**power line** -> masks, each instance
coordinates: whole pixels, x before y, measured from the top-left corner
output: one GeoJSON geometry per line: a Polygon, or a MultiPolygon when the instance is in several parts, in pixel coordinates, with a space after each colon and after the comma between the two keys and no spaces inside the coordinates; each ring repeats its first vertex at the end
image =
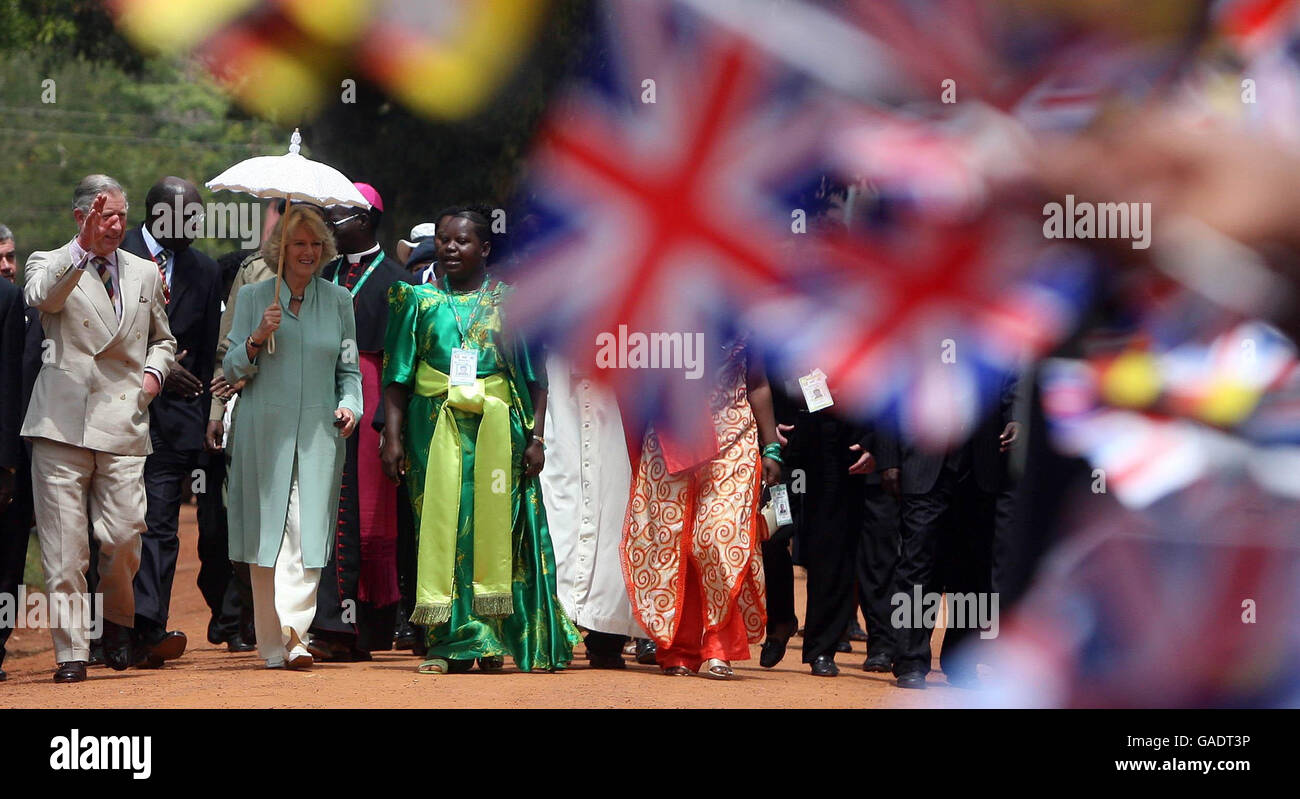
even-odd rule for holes
{"type": "MultiPolygon", "coordinates": [[[[141,144],[164,144],[246,151],[253,154],[275,154],[274,151],[267,153],[259,153],[260,145],[229,143],[183,139],[175,139],[117,134],[76,132],[54,129],[35,129],[0,127],[0,134],[26,134],[53,135],[141,144]]],[[[267,147],[274,147],[268,143],[267,147]]]]}
{"type": "Polygon", "coordinates": [[[57,107],[53,103],[48,106],[6,106],[0,105],[0,112],[7,113],[19,113],[57,115],[77,115],[89,117],[111,116],[132,117],[143,117],[151,119],[158,119],[159,115],[153,112],[137,111],[90,111],[57,107]]]}

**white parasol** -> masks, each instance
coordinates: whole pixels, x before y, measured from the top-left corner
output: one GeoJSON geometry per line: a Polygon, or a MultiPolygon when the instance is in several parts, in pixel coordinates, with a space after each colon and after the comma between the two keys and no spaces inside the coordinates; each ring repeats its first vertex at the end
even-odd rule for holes
{"type": "Polygon", "coordinates": [[[227,190],[245,193],[266,199],[282,198],[292,201],[304,201],[324,206],[333,205],[368,208],[369,204],[348,178],[337,170],[323,163],[307,159],[299,154],[301,139],[299,131],[295,129],[291,137],[288,154],[278,156],[259,156],[245,160],[229,168],[204,185],[211,190],[227,190]]]}
{"type": "MultiPolygon", "coordinates": [[[[278,156],[258,156],[239,162],[204,184],[208,189],[236,191],[265,199],[279,199],[308,202],[323,206],[341,206],[371,208],[369,203],[346,176],[326,164],[308,159],[300,155],[301,135],[296,128],[291,137],[288,154],[278,156]]],[[[277,265],[275,296],[279,297],[287,235],[281,240],[281,250],[277,265]]],[[[275,353],[273,334],[268,342],[268,353],[275,353]]]]}

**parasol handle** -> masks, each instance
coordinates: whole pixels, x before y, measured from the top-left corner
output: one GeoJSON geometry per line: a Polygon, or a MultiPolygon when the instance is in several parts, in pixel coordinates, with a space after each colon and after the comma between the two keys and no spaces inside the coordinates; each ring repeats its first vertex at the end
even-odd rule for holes
{"type": "MultiPolygon", "coordinates": [[[[274,296],[278,303],[280,290],[283,278],[283,267],[287,245],[288,217],[292,214],[293,206],[286,207],[285,216],[280,221],[282,229],[279,255],[277,265],[276,280],[274,296]]],[[[275,336],[273,331],[267,340],[267,351],[270,355],[275,353],[275,336]]]]}
{"type": "MultiPolygon", "coordinates": [[[[275,344],[275,333],[273,330],[268,337],[266,350],[268,354],[274,354],[276,349],[275,344]]],[[[280,270],[277,270],[277,277],[274,296],[278,299],[281,281],[282,280],[280,270]]]]}
{"type": "MultiPolygon", "coordinates": [[[[282,280],[283,258],[283,250],[281,256],[280,263],[277,268],[277,272],[274,297],[278,300],[282,280]]],[[[267,350],[268,354],[275,354],[275,334],[273,330],[267,340],[267,350]]]]}

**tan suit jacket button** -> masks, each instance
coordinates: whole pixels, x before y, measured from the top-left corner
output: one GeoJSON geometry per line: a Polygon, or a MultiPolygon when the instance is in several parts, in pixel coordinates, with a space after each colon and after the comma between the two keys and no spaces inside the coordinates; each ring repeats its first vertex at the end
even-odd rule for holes
{"type": "Polygon", "coordinates": [[[135,335],[135,337],[138,341],[141,337],[143,335],[139,332],[138,331],[135,335]]]}
{"type": "Polygon", "coordinates": [[[83,326],[85,327],[89,327],[89,320],[83,320],[83,326]]]}
{"type": "Polygon", "coordinates": [[[125,400],[126,398],[126,397],[125,393],[124,393],[120,395],[120,399],[125,400]]]}

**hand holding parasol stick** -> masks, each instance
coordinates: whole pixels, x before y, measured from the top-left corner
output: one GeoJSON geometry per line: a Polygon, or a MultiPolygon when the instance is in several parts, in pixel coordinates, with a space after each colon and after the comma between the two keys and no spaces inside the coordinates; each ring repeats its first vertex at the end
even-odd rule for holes
{"type": "MultiPolygon", "coordinates": [[[[305,158],[299,154],[302,138],[296,128],[290,139],[289,153],[278,156],[259,156],[241,161],[205,184],[208,189],[238,191],[265,199],[283,199],[290,204],[280,222],[283,231],[288,232],[291,218],[295,216],[293,202],[306,202],[323,206],[339,205],[369,209],[370,205],[346,176],[328,165],[305,158]]],[[[277,266],[276,297],[278,301],[287,241],[283,234],[277,266]]],[[[267,353],[275,353],[273,334],[268,341],[267,353]]]]}

